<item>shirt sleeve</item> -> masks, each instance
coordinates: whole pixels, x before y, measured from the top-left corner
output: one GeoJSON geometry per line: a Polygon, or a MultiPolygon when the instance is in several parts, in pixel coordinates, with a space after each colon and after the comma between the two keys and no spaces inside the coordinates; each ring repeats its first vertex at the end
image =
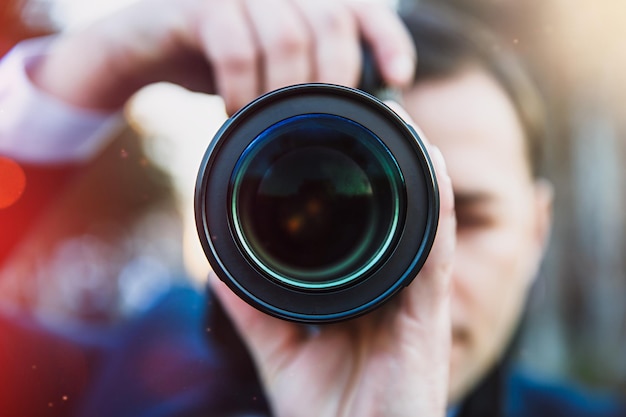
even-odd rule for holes
{"type": "Polygon", "coordinates": [[[45,164],[62,164],[84,162],[98,154],[112,136],[125,125],[122,111],[110,112],[99,112],[74,107],[40,90],[31,82],[28,73],[45,55],[53,37],[46,37],[21,42],[0,61],[0,154],[24,163],[45,164]]]}

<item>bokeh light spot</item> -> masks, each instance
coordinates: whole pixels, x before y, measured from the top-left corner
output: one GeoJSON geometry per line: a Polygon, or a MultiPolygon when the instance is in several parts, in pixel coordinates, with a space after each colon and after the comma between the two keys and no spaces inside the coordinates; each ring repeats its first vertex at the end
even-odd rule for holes
{"type": "Polygon", "coordinates": [[[6,157],[0,156],[0,209],[8,208],[17,202],[22,195],[26,186],[26,176],[22,167],[16,162],[6,157]]]}

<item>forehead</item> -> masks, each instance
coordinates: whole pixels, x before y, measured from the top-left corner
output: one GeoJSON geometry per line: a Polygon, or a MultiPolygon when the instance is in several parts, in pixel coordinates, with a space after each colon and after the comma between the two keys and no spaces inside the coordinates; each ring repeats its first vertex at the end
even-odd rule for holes
{"type": "Polygon", "coordinates": [[[523,130],[513,105],[501,86],[487,73],[477,68],[470,68],[452,77],[420,82],[403,96],[405,108],[426,135],[429,141],[440,148],[446,159],[449,172],[457,190],[461,188],[490,187],[512,185],[516,182],[527,181],[530,177],[530,168],[526,157],[523,130]]]}

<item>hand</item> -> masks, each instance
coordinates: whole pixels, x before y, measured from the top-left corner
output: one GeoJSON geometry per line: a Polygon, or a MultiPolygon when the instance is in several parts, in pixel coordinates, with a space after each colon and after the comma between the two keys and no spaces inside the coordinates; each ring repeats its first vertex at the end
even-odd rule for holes
{"type": "Polygon", "coordinates": [[[384,5],[353,0],[143,0],[78,32],[70,32],[59,37],[48,55],[32,74],[35,83],[44,90],[74,105],[94,109],[118,109],[139,89],[148,84],[161,81],[172,82],[194,90],[222,95],[230,114],[263,93],[286,85],[305,82],[325,82],[355,86],[360,75],[360,43],[363,38],[370,46],[385,82],[391,86],[403,87],[411,82],[415,64],[415,52],[407,32],[394,12],[384,5]]]}
{"type": "MultiPolygon", "coordinates": [[[[440,189],[441,209],[437,235],[431,252],[423,268],[411,284],[383,307],[365,316],[343,323],[321,326],[313,331],[309,328],[277,319],[255,310],[237,297],[212,273],[210,278],[212,287],[231,317],[250,350],[257,366],[274,415],[291,417],[306,416],[386,416],[445,416],[450,342],[450,289],[455,243],[456,226],[452,188],[441,153],[431,145],[430,149],[440,189]]],[[[408,117],[399,107],[393,106],[408,121],[408,117]]]]}

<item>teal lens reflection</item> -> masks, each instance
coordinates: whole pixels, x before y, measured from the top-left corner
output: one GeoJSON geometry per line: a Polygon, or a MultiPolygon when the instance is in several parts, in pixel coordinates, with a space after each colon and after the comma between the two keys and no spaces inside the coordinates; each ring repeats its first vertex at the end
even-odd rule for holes
{"type": "Polygon", "coordinates": [[[403,178],[395,159],[380,139],[363,126],[343,117],[324,114],[307,114],[286,119],[266,129],[250,144],[239,159],[233,173],[230,186],[231,222],[242,249],[253,264],[267,275],[285,284],[301,288],[322,289],[344,285],[369,275],[387,256],[402,222],[405,195],[403,178]]]}

